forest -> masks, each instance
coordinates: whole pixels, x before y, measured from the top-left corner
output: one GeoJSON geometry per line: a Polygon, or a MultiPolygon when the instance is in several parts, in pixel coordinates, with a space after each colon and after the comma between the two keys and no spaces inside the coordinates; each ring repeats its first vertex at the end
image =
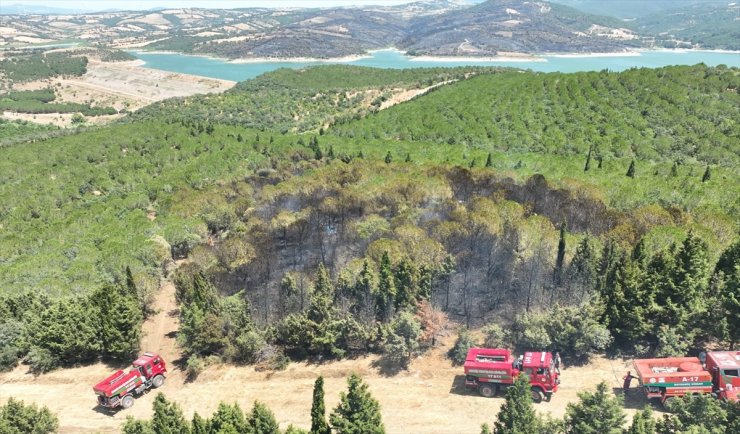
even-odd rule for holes
{"type": "Polygon", "coordinates": [[[82,76],[86,71],[88,60],[85,56],[76,57],[67,55],[66,53],[45,53],[41,51],[35,51],[30,53],[21,53],[3,58],[0,62],[0,77],[5,80],[18,83],[43,79],[64,75],[78,76],[82,76]]]}
{"type": "MultiPolygon", "coordinates": [[[[740,308],[738,144],[737,68],[697,66],[595,73],[551,74],[471,69],[386,71],[340,66],[277,71],[243,84],[223,95],[193,97],[154,105],[113,125],[3,148],[0,163],[0,280],[0,339],[2,367],[11,368],[22,360],[36,372],[101,359],[122,359],[136,351],[148,303],[163,276],[175,281],[181,326],[178,339],[187,356],[187,373],[195,379],[210,360],[262,364],[279,369],[291,360],[340,357],[375,352],[397,369],[432,345],[444,324],[483,329],[487,344],[558,349],[578,364],[593,354],[670,355],[694,351],[712,340],[730,348],[738,341],[737,315],[740,308]],[[382,111],[358,100],[344,105],[323,96],[372,91],[377,96],[392,88],[420,88],[451,80],[455,82],[382,111]],[[174,270],[173,260],[188,257],[188,263],[174,270]],[[130,312],[122,316],[106,315],[106,309],[130,312]]],[[[462,328],[457,353],[474,343],[462,328]]]]}
{"type": "Polygon", "coordinates": [[[19,113],[78,113],[88,116],[95,116],[116,114],[118,111],[111,107],[94,107],[88,104],[74,103],[55,103],[56,95],[52,88],[46,88],[29,91],[12,91],[5,94],[0,93],[0,111],[9,111],[19,113]]]}

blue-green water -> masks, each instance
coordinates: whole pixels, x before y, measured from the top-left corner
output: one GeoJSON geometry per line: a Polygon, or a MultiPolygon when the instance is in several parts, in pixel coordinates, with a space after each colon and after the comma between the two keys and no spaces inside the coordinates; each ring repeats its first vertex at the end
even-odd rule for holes
{"type": "MultiPolygon", "coordinates": [[[[395,50],[381,50],[373,52],[370,57],[348,62],[335,62],[346,64],[383,68],[448,67],[473,65],[514,67],[544,72],[567,72],[608,70],[619,71],[635,67],[659,67],[671,65],[690,65],[701,63],[711,66],[722,64],[729,66],[740,67],[740,53],[730,53],[707,51],[643,51],[637,56],[633,55],[602,57],[574,57],[540,56],[544,61],[535,62],[531,61],[504,62],[480,61],[473,62],[429,61],[413,61],[402,53],[395,50]]],[[[236,63],[205,57],[165,53],[130,52],[146,62],[145,67],[162,70],[228,80],[239,81],[255,77],[266,72],[285,67],[292,68],[300,68],[311,65],[324,64],[329,62],[284,62],[236,63]]]]}

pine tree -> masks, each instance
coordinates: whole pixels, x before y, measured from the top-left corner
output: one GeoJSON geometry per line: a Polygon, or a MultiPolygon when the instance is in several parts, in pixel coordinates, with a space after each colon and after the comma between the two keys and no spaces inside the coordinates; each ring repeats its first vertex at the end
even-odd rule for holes
{"type": "Polygon", "coordinates": [[[339,331],[338,314],[337,309],[334,304],[335,296],[335,290],[328,273],[323,264],[320,264],[313,290],[310,297],[309,307],[306,316],[310,330],[310,335],[306,337],[309,343],[309,351],[316,354],[322,354],[334,356],[341,356],[341,350],[337,345],[337,335],[339,331]]]}
{"type": "Polygon", "coordinates": [[[186,421],[180,408],[176,403],[168,401],[162,392],[156,395],[153,405],[154,413],[151,423],[154,430],[157,434],[189,434],[190,430],[189,423],[186,421]]]}
{"type": "Polygon", "coordinates": [[[596,288],[597,268],[595,253],[590,241],[589,237],[584,237],[579,244],[568,268],[568,273],[566,274],[568,281],[568,288],[574,296],[573,291],[579,292],[582,299],[588,292],[592,291],[596,288]]]}
{"type": "Polygon", "coordinates": [[[634,414],[630,427],[624,431],[624,434],[656,434],[656,421],[653,416],[653,413],[649,406],[634,414]]]}
{"type": "Polygon", "coordinates": [[[597,385],[596,392],[582,392],[578,394],[579,403],[569,403],[566,408],[565,425],[567,434],[621,434],[625,418],[620,397],[612,396],[606,383],[603,382],[597,385]]]}
{"type": "Polygon", "coordinates": [[[597,168],[600,169],[602,168],[603,160],[603,156],[598,156],[597,159],[598,163],[597,168]]]}
{"type": "Polygon", "coordinates": [[[388,151],[386,155],[384,160],[386,164],[390,164],[392,161],[392,156],[390,151],[388,151]]]}
{"type": "Polygon", "coordinates": [[[469,164],[469,168],[471,168],[471,169],[475,167],[477,162],[475,158],[471,159],[471,160],[469,164]]]}
{"type": "Polygon", "coordinates": [[[675,178],[676,177],[678,176],[678,166],[677,162],[674,162],[671,168],[670,176],[675,178]]]}
{"type": "Polygon", "coordinates": [[[330,416],[331,424],[334,431],[338,434],[384,434],[385,430],[380,413],[380,405],[371,395],[368,390],[368,386],[362,382],[361,378],[356,374],[352,374],[348,379],[348,389],[347,393],[342,392],[340,395],[340,402],[330,416]]]}
{"type": "Polygon", "coordinates": [[[713,312],[716,315],[710,315],[709,321],[714,327],[716,336],[729,343],[729,349],[734,350],[736,342],[740,342],[740,322],[735,319],[740,317],[740,241],[736,241],[721,254],[714,271],[713,283],[715,299],[711,304],[716,307],[713,312]]]}
{"type": "Polygon", "coordinates": [[[485,162],[485,167],[488,168],[492,167],[492,153],[489,152],[487,156],[486,163],[485,162]]]}
{"type": "Polygon", "coordinates": [[[333,150],[333,145],[330,145],[327,155],[328,158],[330,159],[334,159],[335,157],[334,148],[333,150]]]}
{"type": "Polygon", "coordinates": [[[586,162],[584,168],[584,172],[585,172],[589,171],[591,162],[592,149],[591,145],[588,150],[588,152],[586,162]]]}
{"type": "Polygon", "coordinates": [[[507,387],[505,401],[501,407],[494,424],[493,431],[494,434],[540,434],[542,423],[535,412],[532,401],[532,394],[528,377],[522,373],[515,379],[513,386],[507,387]]]}
{"type": "Polygon", "coordinates": [[[251,412],[248,418],[247,423],[251,430],[250,432],[256,434],[281,434],[278,424],[272,411],[264,404],[258,401],[255,401],[251,412]]]}
{"type": "Polygon", "coordinates": [[[138,300],[125,289],[114,286],[99,288],[89,298],[97,310],[97,320],[98,333],[104,356],[116,358],[130,356],[138,351],[141,337],[141,325],[144,320],[138,300]]]}
{"type": "Polygon", "coordinates": [[[410,153],[407,153],[406,157],[404,162],[407,163],[411,163],[412,161],[411,156],[410,158],[410,153]]]}
{"type": "Polygon", "coordinates": [[[627,171],[626,176],[632,178],[636,177],[635,176],[635,160],[633,159],[630,164],[627,171]]]}
{"type": "Polygon", "coordinates": [[[707,166],[705,171],[702,177],[702,182],[706,182],[710,180],[711,178],[711,171],[710,166],[707,166]]]}
{"type": "Polygon", "coordinates": [[[673,301],[686,308],[690,311],[699,310],[704,306],[706,292],[710,273],[708,255],[708,247],[706,243],[691,232],[689,232],[677,252],[675,262],[676,266],[671,274],[672,279],[677,290],[673,301]]]}
{"type": "Polygon", "coordinates": [[[313,392],[313,398],[311,410],[311,427],[310,434],[331,434],[329,426],[326,420],[324,396],[324,381],[322,376],[319,376],[315,382],[313,392]]]}

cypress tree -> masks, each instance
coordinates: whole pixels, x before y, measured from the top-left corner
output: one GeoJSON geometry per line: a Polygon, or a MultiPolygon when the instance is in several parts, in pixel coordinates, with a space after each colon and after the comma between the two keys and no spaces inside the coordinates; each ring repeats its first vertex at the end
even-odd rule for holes
{"type": "Polygon", "coordinates": [[[702,177],[702,182],[706,182],[710,180],[711,178],[711,171],[710,166],[707,166],[705,171],[702,177]]]}
{"type": "Polygon", "coordinates": [[[501,407],[494,424],[493,431],[494,434],[540,434],[542,424],[535,412],[532,401],[532,394],[528,377],[522,373],[516,379],[513,386],[507,387],[505,401],[501,407]]]}
{"type": "Polygon", "coordinates": [[[135,299],[138,300],[139,295],[138,293],[138,289],[135,283],[130,267],[127,264],[125,271],[126,276],[125,277],[125,286],[127,293],[135,299]]]}
{"type": "Polygon", "coordinates": [[[242,410],[236,403],[230,405],[220,402],[216,411],[212,416],[209,425],[210,432],[214,433],[218,433],[222,431],[226,431],[230,429],[238,433],[246,432],[247,433],[252,432],[250,426],[249,426],[242,410]]]}
{"type": "Polygon", "coordinates": [[[492,167],[492,154],[489,152],[487,156],[486,163],[485,162],[485,167],[488,168],[492,167]]]}
{"type": "Polygon", "coordinates": [[[157,434],[189,434],[190,430],[189,423],[186,421],[180,408],[176,403],[167,401],[163,393],[159,392],[155,398],[153,405],[154,413],[151,424],[154,430],[157,434]]]}
{"type": "Polygon", "coordinates": [[[56,433],[59,425],[57,416],[50,411],[46,406],[40,408],[35,404],[26,405],[23,401],[10,397],[4,405],[0,405],[0,432],[11,434],[24,434],[28,433],[37,434],[47,434],[56,433]]]}
{"type": "Polygon", "coordinates": [[[386,164],[390,164],[392,161],[392,155],[390,151],[388,151],[386,155],[384,160],[386,164]]]}
{"type": "Polygon", "coordinates": [[[384,251],[381,261],[379,275],[379,279],[376,296],[376,304],[378,311],[378,319],[382,321],[388,321],[390,318],[393,302],[396,296],[396,291],[393,273],[391,267],[390,259],[387,251],[384,251]]]}
{"type": "Polygon", "coordinates": [[[630,427],[623,434],[656,434],[656,422],[653,417],[653,413],[649,406],[634,414],[630,427]]]}
{"type": "Polygon", "coordinates": [[[621,397],[615,397],[610,393],[607,384],[603,382],[597,386],[596,392],[582,392],[578,394],[579,403],[569,403],[566,408],[565,429],[566,434],[621,434],[623,425],[625,421],[625,415],[622,409],[621,397]]]}
{"type": "Polygon", "coordinates": [[[599,156],[597,157],[597,161],[598,163],[597,168],[600,169],[602,168],[603,158],[603,156],[599,156]]]}
{"type": "Polygon", "coordinates": [[[335,154],[333,149],[333,145],[330,145],[327,155],[329,159],[333,159],[335,158],[335,154]]]}
{"type": "Polygon", "coordinates": [[[209,434],[208,424],[208,420],[203,418],[195,411],[191,424],[191,434],[209,434]]]}
{"type": "Polygon", "coordinates": [[[405,160],[405,163],[411,163],[412,161],[410,155],[410,153],[407,153],[405,160]]]}
{"type": "Polygon", "coordinates": [[[678,175],[678,166],[677,162],[674,162],[671,168],[670,176],[673,177],[677,177],[678,175]]]}
{"type": "Polygon", "coordinates": [[[258,401],[255,401],[251,412],[248,418],[247,424],[251,429],[251,431],[246,431],[256,434],[281,434],[278,424],[272,411],[264,404],[258,401]]]}
{"type": "Polygon", "coordinates": [[[584,168],[584,172],[585,172],[589,171],[591,162],[592,148],[592,146],[590,146],[588,150],[588,152],[586,162],[584,168]]]}
{"type": "Polygon", "coordinates": [[[363,383],[360,377],[356,374],[352,374],[348,379],[348,389],[347,393],[342,392],[340,395],[340,402],[333,412],[330,417],[332,427],[337,434],[384,434],[385,430],[380,413],[380,405],[369,393],[367,384],[363,383]]]}
{"type": "Polygon", "coordinates": [[[565,235],[565,231],[566,225],[563,221],[560,228],[560,236],[557,250],[557,254],[555,267],[554,274],[554,283],[557,287],[561,285],[563,268],[564,264],[566,246],[565,235]]]}
{"type": "Polygon", "coordinates": [[[398,310],[415,305],[418,288],[418,283],[419,277],[418,270],[410,260],[404,258],[399,263],[395,269],[394,277],[395,295],[395,306],[398,310]]]}
{"type": "Polygon", "coordinates": [[[325,411],[324,392],[323,386],[324,382],[323,377],[319,376],[315,382],[313,392],[313,400],[311,410],[311,427],[310,434],[330,434],[330,429],[326,419],[325,411]]]}
{"type": "Polygon", "coordinates": [[[635,176],[635,160],[633,159],[630,164],[627,171],[626,176],[632,178],[636,177],[635,176]]]}

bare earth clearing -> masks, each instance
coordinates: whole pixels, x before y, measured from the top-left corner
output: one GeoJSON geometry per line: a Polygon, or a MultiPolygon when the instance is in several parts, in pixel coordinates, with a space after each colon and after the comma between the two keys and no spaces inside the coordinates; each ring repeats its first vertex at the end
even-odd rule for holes
{"type": "MultiPolygon", "coordinates": [[[[14,85],[15,90],[27,90],[53,87],[57,94],[57,102],[91,103],[95,106],[106,107],[113,107],[120,110],[134,111],[151,103],[169,98],[209,93],[220,93],[234,86],[236,82],[156,70],[142,67],[143,61],[137,61],[111,63],[95,61],[89,61],[86,74],[80,77],[59,78],[14,85]]],[[[9,119],[19,119],[38,123],[70,126],[72,114],[27,114],[5,112],[2,116],[9,119]]],[[[122,115],[87,117],[88,123],[103,123],[124,116],[122,115]]]]}
{"type": "MultiPolygon", "coordinates": [[[[257,372],[253,367],[215,366],[208,369],[193,383],[186,383],[184,374],[171,362],[180,358],[175,339],[178,325],[174,284],[165,281],[153,305],[158,313],[145,323],[142,350],[160,352],[170,364],[170,374],[161,391],[181,405],[188,418],[195,411],[209,417],[220,401],[239,403],[244,410],[250,409],[254,400],[265,402],[275,413],[283,429],[290,423],[309,429],[313,382],[318,375],[324,375],[327,409],[333,409],[338,402],[340,392],[346,389],[346,377],[352,372],[358,372],[369,383],[372,394],[381,403],[384,422],[388,433],[478,433],[482,423],[493,421],[504,398],[487,399],[464,389],[461,367],[452,366],[445,354],[454,341],[453,335],[443,338],[441,346],[413,361],[409,370],[393,376],[384,376],[373,366],[376,356],[319,364],[293,363],[284,371],[257,372]]],[[[116,433],[128,414],[141,419],[151,417],[154,393],[149,393],[139,398],[131,409],[112,414],[98,410],[91,386],[117,368],[101,364],[61,370],[37,377],[28,374],[26,365],[0,376],[0,404],[12,397],[45,405],[60,416],[60,433],[116,433]]],[[[536,405],[538,411],[562,418],[567,402],[576,402],[578,391],[593,390],[598,382],[605,381],[614,388],[621,386],[621,376],[630,369],[627,362],[597,357],[587,366],[563,369],[561,389],[550,402],[536,405]]],[[[627,406],[630,414],[645,401],[633,390],[627,406]]]]}

